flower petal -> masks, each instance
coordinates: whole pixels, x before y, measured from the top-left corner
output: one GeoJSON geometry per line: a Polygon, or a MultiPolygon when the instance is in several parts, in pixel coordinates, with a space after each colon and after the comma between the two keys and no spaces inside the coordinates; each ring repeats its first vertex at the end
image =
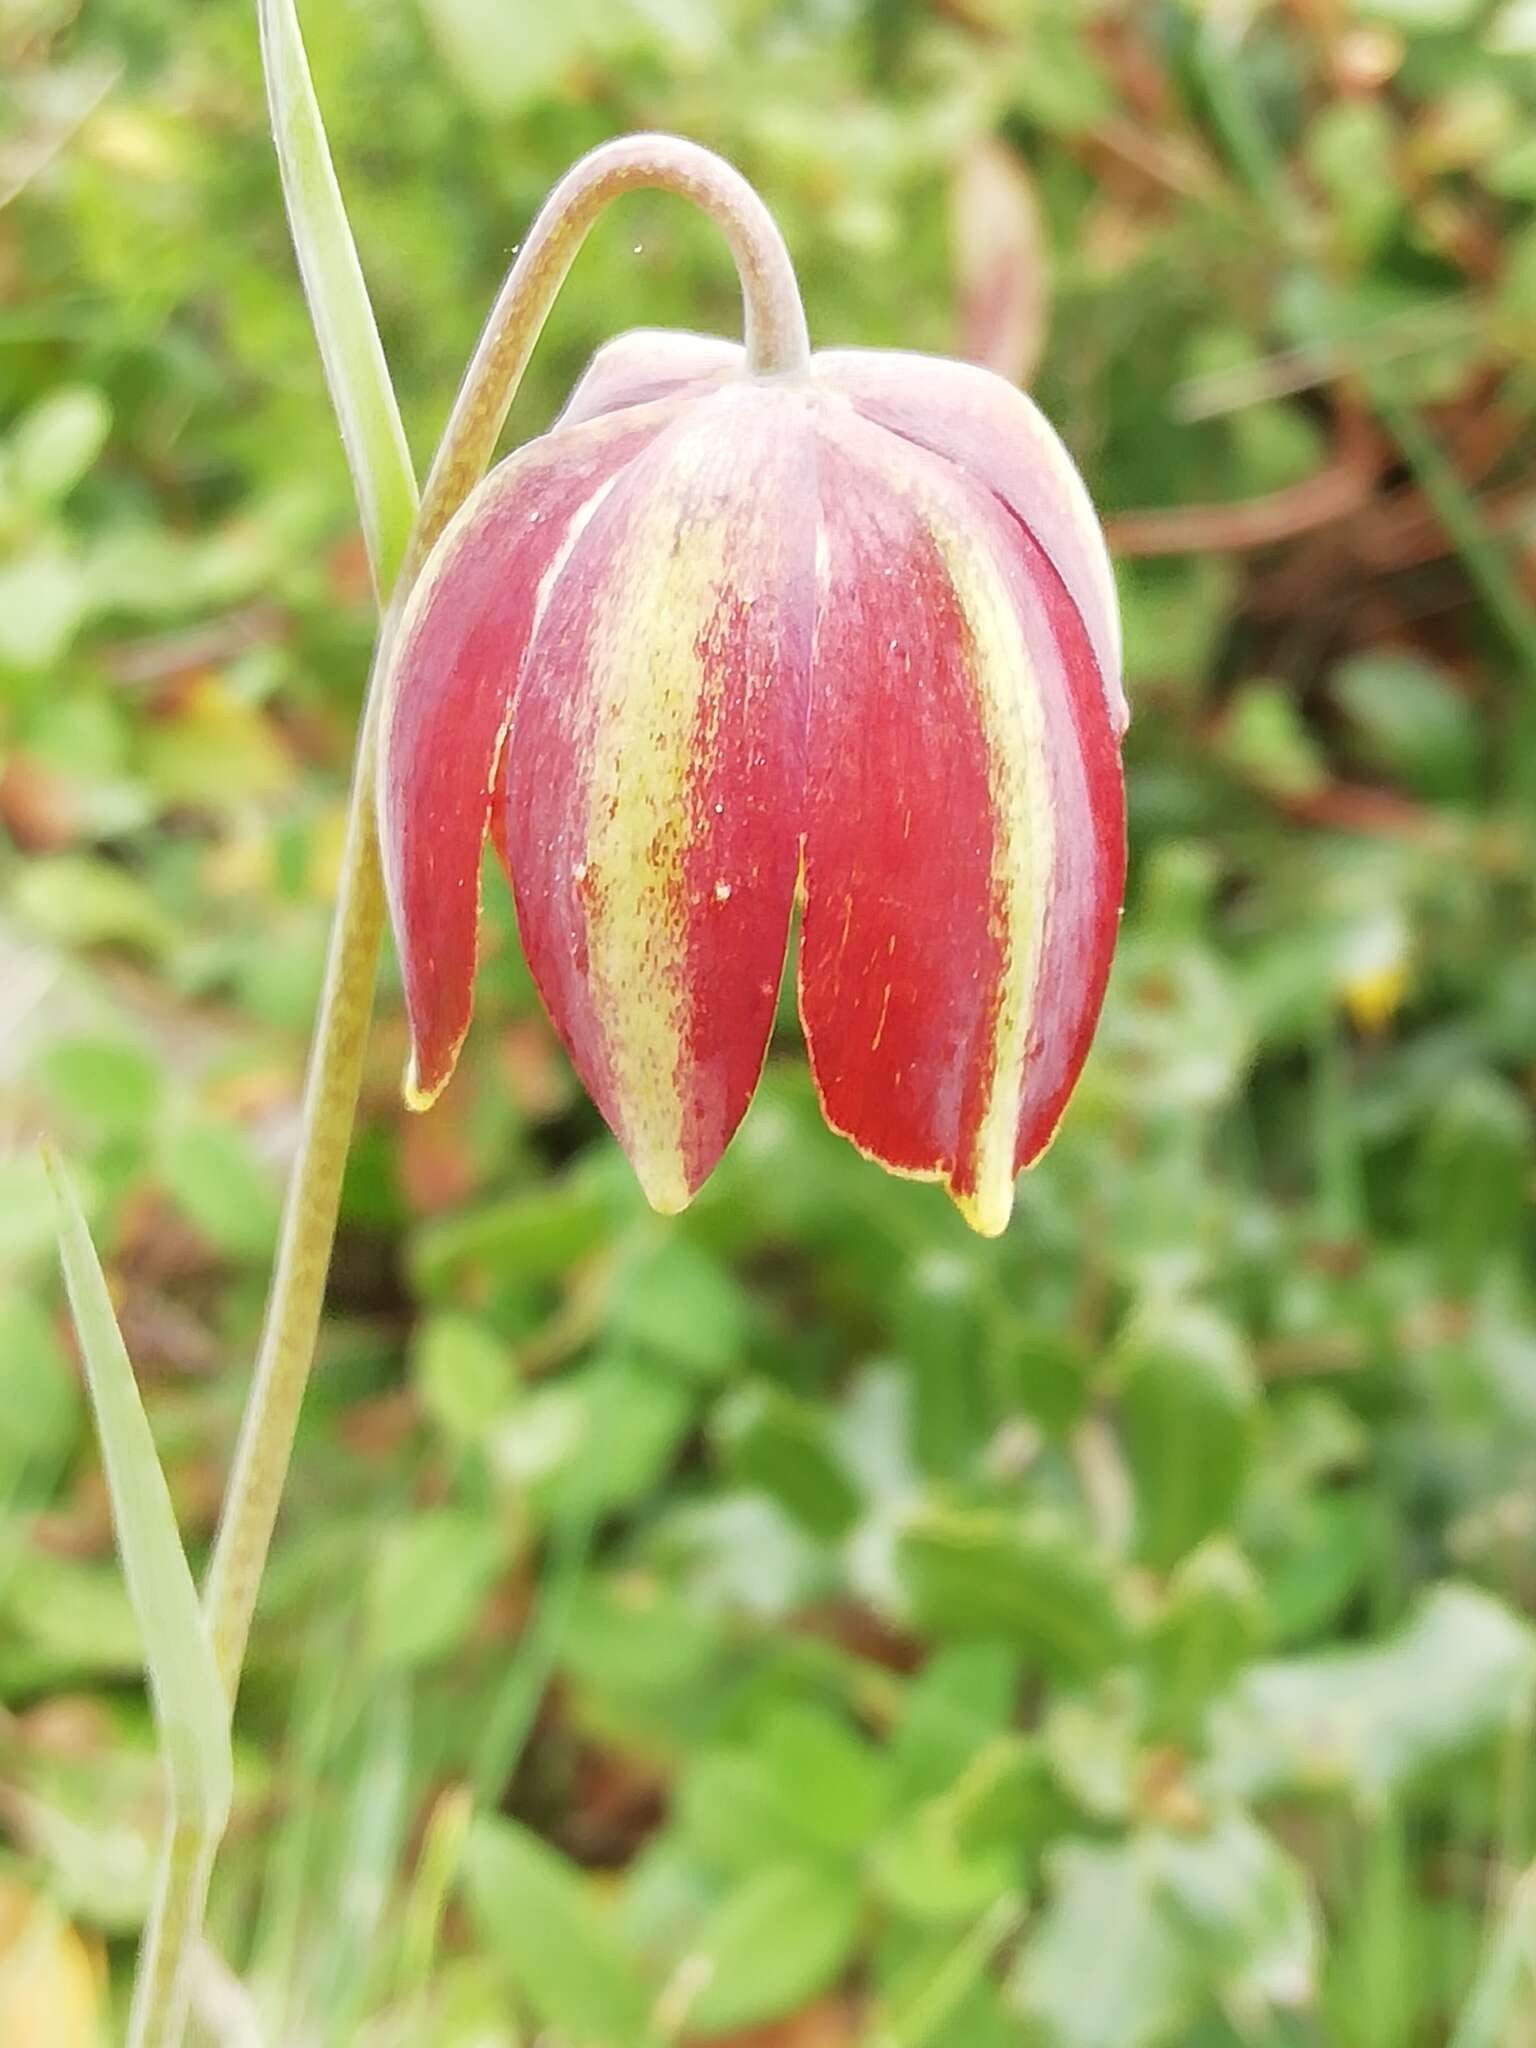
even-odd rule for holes
{"type": "Polygon", "coordinates": [[[574,390],[562,414],[560,424],[572,424],[627,407],[682,393],[699,395],[745,373],[744,347],[717,337],[677,331],[641,329],[622,334],[599,348],[574,390]]]}
{"type": "Polygon", "coordinates": [[[817,453],[823,538],[807,779],[800,1004],[815,1079],[829,1123],[893,1170],[944,1179],[970,1222],[992,1235],[1010,1215],[1013,1175],[1048,1143],[1091,1040],[1115,941],[1124,870],[1123,798],[1118,756],[1100,673],[1077,609],[1044,549],[997,498],[944,463],[857,418],[829,410],[817,453]]]}
{"type": "Polygon", "coordinates": [[[412,1107],[426,1107],[450,1078],[469,1021],[476,954],[481,859],[493,784],[515,682],[539,607],[541,581],[573,531],[620,470],[676,417],[677,406],[661,405],[544,436],[519,450],[487,477],[440,539],[409,598],[393,647],[382,728],[379,787],[380,839],[385,879],[414,1046],[405,1090],[412,1107]]]}
{"type": "Polygon", "coordinates": [[[1116,734],[1123,734],[1130,716],[1123,689],[1121,632],[1113,574],[1099,521],[1076,466],[1050,423],[1026,395],[994,373],[974,365],[912,353],[850,350],[819,353],[812,361],[816,376],[846,395],[866,417],[950,461],[991,490],[1015,513],[1050,559],[1081,615],[1103,677],[1116,734]]]}
{"type": "Polygon", "coordinates": [[[581,533],[554,579],[514,707],[507,756],[506,842],[526,955],[546,1005],[579,1074],[631,1158],[651,1203],[667,1213],[683,1207],[712,1167],[745,1111],[765,1054],[784,957],[797,866],[814,575],[813,455],[803,392],[744,384],[689,405],[687,417],[630,467],[581,533]]]}

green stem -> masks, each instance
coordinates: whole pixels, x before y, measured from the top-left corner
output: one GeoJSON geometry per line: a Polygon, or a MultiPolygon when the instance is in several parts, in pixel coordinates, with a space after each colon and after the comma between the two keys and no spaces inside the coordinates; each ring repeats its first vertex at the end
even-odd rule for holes
{"type": "MultiPolygon", "coordinates": [[[[742,281],[749,369],[761,376],[797,372],[809,361],[805,322],[787,251],[763,203],[734,169],[698,146],[667,136],[635,136],[601,146],[579,162],[554,189],[502,287],[447,424],[380,631],[359,741],[330,949],[309,1061],[298,1149],[289,1184],[264,1327],[204,1593],[204,1611],[219,1672],[233,1705],[316,1345],[369,1029],[385,906],[375,819],[376,770],[390,649],[403,604],[434,542],[486,470],[544,320],[587,231],[608,200],[639,186],[657,186],[693,200],[723,228],[742,281]]],[[[136,1983],[130,2048],[180,2048],[216,1840],[171,1818],[136,1983]]]]}
{"type": "Polygon", "coordinates": [[[127,2033],[128,2048],[158,2048],[159,2042],[178,2043],[185,2027],[191,1992],[191,1967],[220,1837],[201,1826],[180,1821],[173,1815],[162,1842],[155,1894],[139,1960],[127,2033]]]}
{"type": "Polygon", "coordinates": [[[373,687],[363,719],[330,950],[311,1054],[298,1150],[292,1171],[266,1321],[203,1598],[218,1668],[233,1703],[304,1393],[314,1355],[370,1021],[377,962],[384,921],[384,901],[372,805],[379,692],[373,687]]]}

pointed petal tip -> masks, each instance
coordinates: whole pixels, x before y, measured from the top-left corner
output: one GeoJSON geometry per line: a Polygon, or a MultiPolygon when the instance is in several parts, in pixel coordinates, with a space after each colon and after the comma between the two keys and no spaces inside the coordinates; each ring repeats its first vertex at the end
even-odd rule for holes
{"type": "Polygon", "coordinates": [[[1011,1219],[1014,1199],[1014,1185],[1011,1176],[992,1185],[980,1185],[964,1194],[951,1185],[948,1191],[963,1219],[974,1232],[985,1238],[998,1238],[1005,1232],[1011,1219]]]}
{"type": "Polygon", "coordinates": [[[451,1080],[457,1064],[458,1048],[455,1049],[443,1070],[424,1084],[420,1077],[416,1051],[411,1052],[402,1081],[402,1094],[406,1108],[413,1113],[424,1113],[433,1107],[451,1080]]]}
{"type": "Polygon", "coordinates": [[[688,1186],[680,1161],[672,1158],[640,1160],[632,1158],[631,1162],[647,1202],[655,1213],[669,1217],[679,1215],[690,1206],[695,1191],[688,1186]]]}

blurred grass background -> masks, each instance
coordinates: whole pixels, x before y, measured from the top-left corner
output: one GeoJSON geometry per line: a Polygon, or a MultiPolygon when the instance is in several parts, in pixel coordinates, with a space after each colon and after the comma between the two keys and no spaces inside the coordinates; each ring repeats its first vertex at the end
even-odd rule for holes
{"type": "MultiPolygon", "coordinates": [[[[207,2039],[236,2047],[655,2048],[670,2042],[784,2048],[1516,2048],[1536,2041],[1531,1734],[1536,1661],[1536,1332],[1532,1292],[1536,727],[1536,11],[1527,0],[1101,0],[311,0],[305,21],[318,88],[419,463],[426,458],[498,277],[546,188],[591,143],[642,125],[681,129],[737,160],[782,221],[818,341],[966,352],[1029,384],[1062,428],[1109,519],[1122,577],[1133,704],[1131,897],[1104,1029],[1066,1128],[997,1245],[970,1239],[937,1191],[886,1180],[820,1127],[788,1009],[760,1099],[722,1168],[680,1224],[653,1221],[555,1049],[520,964],[506,890],[492,882],[477,1019],[459,1080],[429,1117],[402,1114],[399,994],[387,969],[324,1340],[237,1723],[237,1802],[199,1999],[207,2039]]],[[[371,619],[365,562],[286,235],[247,0],[0,0],[0,2040],[9,2048],[84,2048],[114,2039],[160,1818],[152,1732],[59,1292],[36,1138],[53,1134],[82,1184],[193,1554],[210,1536],[256,1331],[322,953],[371,619]]],[[[635,323],[736,329],[735,286],[712,232],[665,198],[633,197],[596,232],[561,299],[513,423],[537,431],[599,341],[635,323]]]]}

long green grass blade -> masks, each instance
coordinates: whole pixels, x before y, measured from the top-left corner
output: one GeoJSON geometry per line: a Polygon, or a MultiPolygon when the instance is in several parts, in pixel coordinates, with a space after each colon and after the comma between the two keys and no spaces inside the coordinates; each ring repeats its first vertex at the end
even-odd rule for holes
{"type": "Polygon", "coordinates": [[[271,120],[287,210],[312,319],[353,480],[376,589],[386,596],[398,572],[415,512],[417,491],[406,437],[329,150],[293,0],[258,0],[261,45],[271,120]]]}
{"type": "Polygon", "coordinates": [[[1371,394],[1378,413],[1398,443],[1494,620],[1520,659],[1528,683],[1536,682],[1536,617],[1504,542],[1489,530],[1478,507],[1458,473],[1414,409],[1374,387],[1371,394]]]}
{"type": "Polygon", "coordinates": [[[1517,2004],[1529,2000],[1536,1977],[1536,1869],[1527,1869],[1514,1884],[1502,1916],[1492,1933],[1485,1959],[1450,2041],[1450,2048],[1503,2048],[1516,2037],[1511,2024],[1517,2004]]]}
{"type": "Polygon", "coordinates": [[[146,1669],[177,1818],[215,1836],[227,1819],[233,1790],[228,1702],[220,1684],[195,1585],[181,1545],[171,1501],[130,1362],[83,1213],[60,1163],[49,1153],[47,1166],[58,1206],[61,1262],[100,1440],[120,1558],[143,1639],[146,1669]]]}

